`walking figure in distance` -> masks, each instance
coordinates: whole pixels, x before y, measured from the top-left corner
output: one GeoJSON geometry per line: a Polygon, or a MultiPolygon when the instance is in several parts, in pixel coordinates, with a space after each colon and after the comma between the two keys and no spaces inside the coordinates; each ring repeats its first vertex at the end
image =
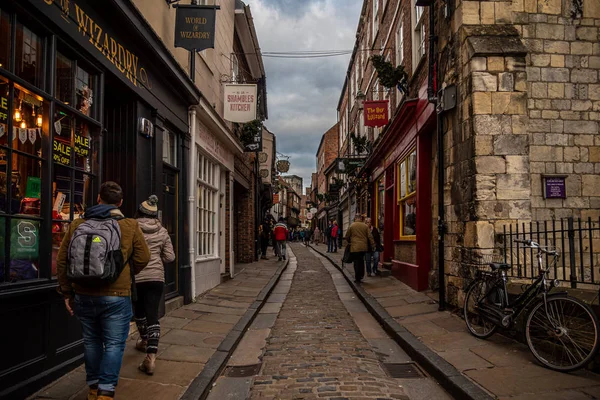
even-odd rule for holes
{"type": "Polygon", "coordinates": [[[383,250],[381,243],[381,237],[379,231],[376,227],[372,225],[372,219],[367,217],[365,221],[374,239],[375,246],[371,248],[371,251],[366,253],[366,268],[368,276],[374,276],[379,275],[378,266],[380,259],[380,254],[383,250]]]}
{"type": "Polygon", "coordinates": [[[284,217],[280,217],[277,224],[275,226],[274,230],[275,242],[278,259],[279,261],[286,260],[286,241],[288,237],[289,233],[288,228],[284,221],[284,217]]]}
{"type": "Polygon", "coordinates": [[[132,274],[138,274],[150,261],[150,252],[138,223],[135,219],[125,218],[119,209],[123,202],[123,191],[116,182],[106,182],[101,185],[97,200],[98,204],[87,209],[83,218],[77,219],[70,224],[61,244],[57,258],[57,276],[60,290],[63,295],[67,311],[72,315],[76,315],[82,325],[86,374],[86,381],[89,388],[87,400],[108,400],[113,399],[118,382],[130,321],[133,315],[131,299],[132,289],[132,274]]]}
{"type": "Polygon", "coordinates": [[[361,283],[364,276],[365,264],[365,255],[369,250],[369,248],[374,249],[375,247],[375,241],[367,225],[362,222],[362,215],[356,215],[355,220],[347,231],[345,239],[350,243],[350,251],[354,265],[355,277],[355,283],[361,283]]]}
{"type": "Polygon", "coordinates": [[[158,197],[152,194],[147,200],[141,203],[135,215],[150,250],[150,260],[145,269],[136,276],[137,299],[134,303],[135,309],[135,321],[140,335],[135,346],[138,350],[146,353],[146,357],[140,365],[139,369],[149,375],[154,375],[157,351],[160,338],[159,307],[165,283],[165,275],[164,264],[169,264],[175,260],[175,254],[169,234],[158,219],[158,197]]]}

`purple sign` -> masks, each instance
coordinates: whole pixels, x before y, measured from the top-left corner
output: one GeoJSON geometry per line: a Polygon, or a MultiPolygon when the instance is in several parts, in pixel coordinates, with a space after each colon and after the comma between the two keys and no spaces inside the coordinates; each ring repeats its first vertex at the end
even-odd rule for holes
{"type": "Polygon", "coordinates": [[[550,199],[555,198],[559,198],[563,199],[566,198],[566,192],[565,177],[544,177],[544,186],[545,198],[550,199]]]}

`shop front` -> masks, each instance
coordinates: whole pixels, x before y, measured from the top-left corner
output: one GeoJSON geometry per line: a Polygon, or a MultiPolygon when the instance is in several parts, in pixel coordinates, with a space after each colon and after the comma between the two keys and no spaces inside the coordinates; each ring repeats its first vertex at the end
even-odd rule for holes
{"type": "Polygon", "coordinates": [[[81,333],[77,319],[68,316],[61,297],[56,291],[56,254],[69,223],[84,214],[86,209],[95,204],[100,183],[106,180],[116,180],[124,189],[123,213],[133,216],[138,204],[154,192],[161,200],[161,218],[176,248],[178,259],[166,268],[166,298],[178,296],[184,293],[182,266],[186,263],[183,213],[179,213],[186,197],[182,183],[189,145],[187,115],[189,104],[197,104],[199,95],[163,46],[129,2],[112,0],[100,3],[89,0],[32,0],[2,2],[0,9],[0,314],[3,328],[0,337],[5,349],[0,362],[0,398],[22,398],[83,362],[81,333]]]}
{"type": "Polygon", "coordinates": [[[426,95],[418,99],[404,101],[381,142],[367,162],[366,168],[372,172],[370,179],[371,185],[371,216],[375,226],[379,229],[383,241],[384,251],[380,261],[392,263],[392,274],[416,290],[425,290],[428,284],[428,274],[431,268],[432,238],[432,203],[431,199],[432,175],[432,140],[435,130],[435,116],[433,108],[426,100],[426,95]]]}

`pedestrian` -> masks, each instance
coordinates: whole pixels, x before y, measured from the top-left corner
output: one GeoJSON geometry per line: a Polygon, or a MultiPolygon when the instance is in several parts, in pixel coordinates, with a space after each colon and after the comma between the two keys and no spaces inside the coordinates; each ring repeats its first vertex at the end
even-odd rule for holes
{"type": "Polygon", "coordinates": [[[355,279],[355,283],[361,283],[364,276],[365,262],[365,255],[368,251],[370,245],[372,249],[376,246],[373,237],[367,225],[362,222],[362,216],[357,215],[354,222],[346,232],[346,239],[350,245],[350,251],[353,263],[354,263],[355,279]]]}
{"type": "Polygon", "coordinates": [[[326,236],[328,249],[327,250],[328,253],[331,253],[333,249],[332,238],[331,233],[332,235],[333,222],[331,221],[329,221],[328,226],[326,230],[325,235],[326,236]]]}
{"type": "Polygon", "coordinates": [[[379,262],[380,258],[380,254],[383,250],[381,243],[381,239],[379,231],[376,227],[372,225],[372,219],[368,217],[365,221],[374,239],[375,246],[371,248],[371,251],[366,253],[366,268],[368,276],[375,276],[379,274],[378,267],[379,262]]]}
{"type": "Polygon", "coordinates": [[[299,233],[299,237],[302,244],[304,244],[306,233],[304,229],[300,229],[299,233]]]}
{"type": "Polygon", "coordinates": [[[158,197],[152,194],[147,200],[141,203],[135,215],[150,251],[150,260],[146,268],[136,276],[137,299],[134,303],[135,320],[139,334],[135,349],[146,353],[146,357],[139,366],[140,370],[148,375],[154,374],[157,351],[160,338],[159,307],[165,283],[165,272],[164,265],[173,262],[176,257],[169,234],[158,219],[158,197]]]}
{"type": "Polygon", "coordinates": [[[318,226],[316,226],[313,233],[313,242],[317,247],[321,239],[321,232],[318,226]]]}
{"type": "Polygon", "coordinates": [[[98,204],[87,209],[82,218],[76,219],[70,224],[61,244],[57,256],[57,275],[59,286],[59,291],[63,294],[66,308],[70,315],[76,315],[82,326],[86,380],[89,387],[88,399],[107,400],[113,399],[118,381],[126,342],[129,332],[129,324],[133,315],[131,299],[132,291],[132,276],[142,271],[150,261],[150,252],[137,220],[124,217],[119,208],[123,202],[123,191],[116,182],[106,182],[101,185],[97,200],[98,204]]]}
{"type": "Polygon", "coordinates": [[[311,233],[310,229],[305,228],[304,230],[305,232],[304,242],[305,246],[308,246],[310,242],[311,238],[311,233]]]}
{"type": "Polygon", "coordinates": [[[280,217],[278,222],[275,226],[274,232],[276,249],[278,258],[278,261],[286,260],[286,240],[289,234],[288,228],[284,221],[283,217],[280,217]]]}
{"type": "Polygon", "coordinates": [[[333,223],[331,231],[332,245],[332,251],[333,253],[337,253],[338,245],[338,241],[339,233],[339,228],[335,219],[333,223]]]}
{"type": "Polygon", "coordinates": [[[271,235],[271,230],[269,222],[265,219],[259,228],[259,233],[261,252],[261,259],[268,260],[267,253],[269,239],[270,233],[271,235]]]}

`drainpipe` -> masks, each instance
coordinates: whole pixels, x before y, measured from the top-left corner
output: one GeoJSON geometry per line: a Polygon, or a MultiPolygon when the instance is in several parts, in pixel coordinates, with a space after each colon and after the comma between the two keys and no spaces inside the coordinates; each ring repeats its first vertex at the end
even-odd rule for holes
{"type": "MultiPolygon", "coordinates": [[[[436,110],[437,147],[438,169],[438,264],[439,296],[439,311],[444,311],[446,307],[445,266],[444,252],[445,248],[445,221],[444,198],[444,185],[445,179],[443,125],[442,110],[436,110]]],[[[427,93],[429,102],[437,106],[438,100],[436,94],[437,87],[436,86],[435,76],[436,72],[435,67],[435,47],[437,39],[435,35],[435,28],[434,7],[433,4],[429,6],[429,51],[428,84],[427,93]]]]}
{"type": "Polygon", "coordinates": [[[189,238],[189,259],[191,274],[191,296],[192,302],[195,301],[196,294],[195,271],[195,250],[194,246],[195,240],[195,197],[194,195],[195,181],[196,150],[195,141],[197,127],[196,116],[196,111],[193,107],[189,112],[190,127],[191,135],[190,154],[189,158],[190,162],[188,166],[188,186],[189,190],[188,205],[188,210],[189,220],[188,222],[189,230],[188,234],[189,238]]]}

